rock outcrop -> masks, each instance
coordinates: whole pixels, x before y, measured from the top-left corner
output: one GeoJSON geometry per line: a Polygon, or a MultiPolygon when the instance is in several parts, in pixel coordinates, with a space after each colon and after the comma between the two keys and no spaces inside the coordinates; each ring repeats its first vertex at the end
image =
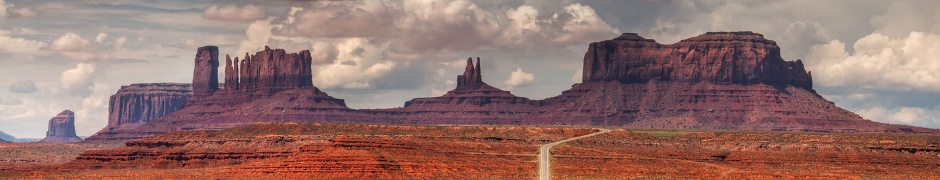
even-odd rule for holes
{"type": "Polygon", "coordinates": [[[195,65],[193,75],[193,96],[199,98],[210,96],[218,90],[218,68],[219,64],[218,57],[218,47],[214,46],[204,46],[197,49],[197,53],[195,59],[195,65]]]}
{"type": "MultiPolygon", "coordinates": [[[[192,84],[176,83],[144,83],[122,86],[116,93],[110,97],[108,125],[98,133],[104,133],[121,129],[133,129],[152,120],[157,119],[180,109],[183,105],[192,95],[192,84]]],[[[94,138],[89,138],[85,140],[94,140],[94,138]]]]}
{"type": "Polygon", "coordinates": [[[43,142],[66,143],[69,142],[80,142],[83,140],[76,135],[75,128],[75,124],[74,113],[69,110],[65,110],[49,120],[49,126],[46,137],[39,142],[43,142]]]}

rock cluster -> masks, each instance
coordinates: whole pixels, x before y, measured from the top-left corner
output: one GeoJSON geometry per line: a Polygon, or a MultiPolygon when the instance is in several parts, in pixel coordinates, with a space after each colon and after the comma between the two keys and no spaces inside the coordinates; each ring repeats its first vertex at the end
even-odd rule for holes
{"type": "Polygon", "coordinates": [[[218,54],[216,46],[206,46],[197,49],[196,64],[193,83],[193,96],[183,103],[183,108],[164,117],[132,128],[123,129],[119,128],[111,130],[106,129],[88,138],[94,141],[131,140],[164,132],[203,129],[221,129],[239,126],[256,122],[273,121],[307,121],[318,122],[343,119],[335,117],[354,111],[346,107],[344,100],[331,97],[312,84],[311,59],[310,52],[305,50],[298,53],[287,53],[282,49],[272,49],[268,47],[252,55],[247,54],[241,59],[226,55],[224,84],[219,85],[217,76],[205,74],[207,72],[218,72],[217,59],[218,54]],[[216,82],[215,86],[209,85],[216,82]]]}
{"type": "Polygon", "coordinates": [[[838,107],[812,90],[812,78],[800,60],[784,61],[775,42],[753,32],[711,32],[669,45],[660,44],[633,33],[626,33],[614,39],[591,43],[584,57],[583,80],[560,95],[543,100],[531,100],[483,83],[479,57],[476,64],[468,58],[464,73],[457,77],[457,87],[440,97],[418,98],[408,101],[401,108],[352,110],[347,107],[342,99],[333,98],[312,85],[309,51],[288,54],[283,50],[269,48],[241,60],[226,58],[225,85],[219,90],[216,77],[206,72],[217,72],[215,47],[209,46],[198,49],[194,74],[193,97],[186,102],[183,109],[135,129],[102,134],[102,139],[115,140],[137,139],[164,132],[230,128],[258,122],[324,122],[414,124],[561,124],[619,126],[642,128],[692,128],[840,132],[940,134],[938,130],[908,126],[883,124],[864,119],[856,114],[838,107]]]}
{"type": "Polygon", "coordinates": [[[69,142],[80,142],[83,140],[77,136],[75,130],[75,124],[74,113],[69,110],[65,110],[49,120],[49,126],[46,137],[39,142],[43,142],[66,143],[69,142]]]}
{"type": "Polygon", "coordinates": [[[287,53],[282,49],[271,49],[266,46],[264,50],[250,56],[247,52],[241,61],[236,57],[233,62],[229,55],[226,55],[225,83],[224,87],[227,92],[233,94],[245,94],[252,95],[269,96],[285,90],[309,87],[313,87],[312,81],[311,62],[311,55],[309,50],[304,50],[298,53],[287,53]]]}

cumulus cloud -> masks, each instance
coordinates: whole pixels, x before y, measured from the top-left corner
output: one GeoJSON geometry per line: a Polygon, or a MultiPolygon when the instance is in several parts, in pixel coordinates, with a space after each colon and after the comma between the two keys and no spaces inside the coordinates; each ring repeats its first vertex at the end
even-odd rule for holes
{"type": "Polygon", "coordinates": [[[114,49],[117,50],[123,50],[126,43],[127,43],[127,39],[126,36],[122,36],[118,38],[114,41],[114,49]]]}
{"type": "Polygon", "coordinates": [[[526,72],[523,71],[522,68],[517,68],[516,70],[511,73],[508,79],[503,82],[504,85],[507,86],[507,89],[512,89],[516,87],[526,86],[530,85],[534,82],[535,78],[534,74],[526,72]]]}
{"type": "Polygon", "coordinates": [[[812,70],[815,79],[820,86],[835,87],[843,87],[848,86],[881,89],[916,89],[932,91],[940,91],[940,73],[940,59],[935,55],[940,54],[940,35],[917,32],[910,32],[907,37],[894,39],[878,33],[871,34],[860,39],[853,45],[854,53],[847,52],[845,44],[838,40],[833,40],[826,44],[813,47],[810,53],[807,57],[808,69],[812,70]]]}
{"type": "Polygon", "coordinates": [[[592,7],[576,3],[569,5],[562,9],[551,11],[548,16],[540,16],[541,12],[532,6],[524,5],[506,10],[496,8],[488,9],[466,0],[454,1],[416,1],[394,2],[369,1],[341,2],[315,2],[309,7],[292,9],[285,21],[285,26],[276,31],[283,36],[301,36],[315,38],[362,37],[382,38],[391,42],[398,51],[410,50],[423,53],[446,50],[468,51],[480,48],[493,47],[508,48],[552,44],[568,45],[613,37],[620,32],[601,19],[592,7]]]}
{"type": "Polygon", "coordinates": [[[65,71],[61,74],[60,79],[60,88],[66,93],[73,95],[85,96],[89,95],[92,91],[95,76],[98,69],[97,65],[89,63],[79,63],[76,67],[65,71]]]}
{"type": "Polygon", "coordinates": [[[938,119],[936,115],[940,115],[940,111],[933,109],[928,109],[917,107],[902,107],[893,108],[875,107],[859,110],[855,112],[865,118],[884,123],[900,124],[929,127],[937,127],[940,123],[940,119],[938,119]]]}
{"type": "Polygon", "coordinates": [[[267,45],[271,38],[272,30],[276,26],[271,24],[271,20],[258,20],[249,25],[246,31],[246,39],[241,42],[235,54],[250,53],[262,50],[265,45],[267,45]]]}
{"type": "Polygon", "coordinates": [[[619,31],[613,28],[602,20],[598,16],[593,8],[577,3],[564,7],[564,11],[568,17],[557,15],[553,17],[552,21],[559,21],[563,22],[562,29],[565,31],[554,41],[563,42],[567,42],[571,43],[576,42],[583,42],[586,40],[593,40],[609,38],[613,34],[619,33],[619,31]]]}
{"type": "Polygon", "coordinates": [[[399,66],[394,62],[382,59],[382,54],[388,47],[388,43],[382,43],[373,41],[363,38],[351,38],[336,45],[337,54],[336,59],[330,64],[316,66],[313,77],[314,84],[319,87],[328,89],[333,88],[361,89],[374,88],[373,80],[383,77],[399,66]]]}
{"type": "Polygon", "coordinates": [[[100,43],[104,42],[104,41],[108,36],[108,34],[101,32],[103,33],[100,33],[96,36],[95,41],[95,42],[100,43]]]}
{"type": "MultiPolygon", "coordinates": [[[[103,50],[100,43],[94,43],[74,33],[66,33],[53,41],[48,47],[50,49],[56,51],[61,55],[71,60],[86,62],[93,61],[104,61],[114,59],[111,55],[103,50]]],[[[107,35],[101,32],[96,39],[103,39],[107,37],[107,35]]]]}
{"type": "Polygon", "coordinates": [[[22,81],[18,81],[15,83],[11,84],[8,88],[9,91],[15,93],[30,93],[37,92],[38,89],[34,82],[30,80],[26,80],[22,81]]]}
{"type": "Polygon", "coordinates": [[[11,36],[0,35],[0,52],[10,53],[15,54],[34,55],[38,53],[42,48],[46,46],[46,43],[38,41],[29,40],[21,38],[9,37],[11,36]]]}
{"type": "Polygon", "coordinates": [[[20,8],[15,8],[15,5],[11,3],[7,3],[3,0],[0,0],[0,19],[3,19],[8,17],[11,18],[25,18],[34,17],[38,15],[38,13],[30,8],[26,7],[20,8]]]}
{"type": "Polygon", "coordinates": [[[205,8],[203,13],[203,17],[208,19],[229,20],[247,21],[263,19],[265,16],[266,10],[262,7],[250,4],[240,7],[233,5],[227,5],[223,6],[213,5],[205,8]]]}

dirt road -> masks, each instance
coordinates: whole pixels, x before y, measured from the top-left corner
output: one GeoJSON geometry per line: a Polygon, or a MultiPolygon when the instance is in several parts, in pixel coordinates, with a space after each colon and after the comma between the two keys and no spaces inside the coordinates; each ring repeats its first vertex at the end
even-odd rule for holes
{"type": "Polygon", "coordinates": [[[553,146],[571,141],[589,137],[610,132],[611,130],[608,129],[598,128],[599,132],[594,133],[582,136],[580,136],[546,144],[540,147],[539,158],[539,180],[550,180],[551,174],[550,168],[551,164],[550,150],[553,146]]]}

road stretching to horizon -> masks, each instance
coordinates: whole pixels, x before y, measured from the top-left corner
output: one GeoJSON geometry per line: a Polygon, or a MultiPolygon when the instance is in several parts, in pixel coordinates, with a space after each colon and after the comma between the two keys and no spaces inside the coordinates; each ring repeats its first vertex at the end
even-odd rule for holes
{"type": "Polygon", "coordinates": [[[610,129],[596,128],[601,131],[590,134],[581,136],[580,136],[546,144],[541,146],[539,150],[539,180],[551,180],[551,159],[550,150],[553,146],[568,142],[593,136],[610,132],[610,129]]]}

